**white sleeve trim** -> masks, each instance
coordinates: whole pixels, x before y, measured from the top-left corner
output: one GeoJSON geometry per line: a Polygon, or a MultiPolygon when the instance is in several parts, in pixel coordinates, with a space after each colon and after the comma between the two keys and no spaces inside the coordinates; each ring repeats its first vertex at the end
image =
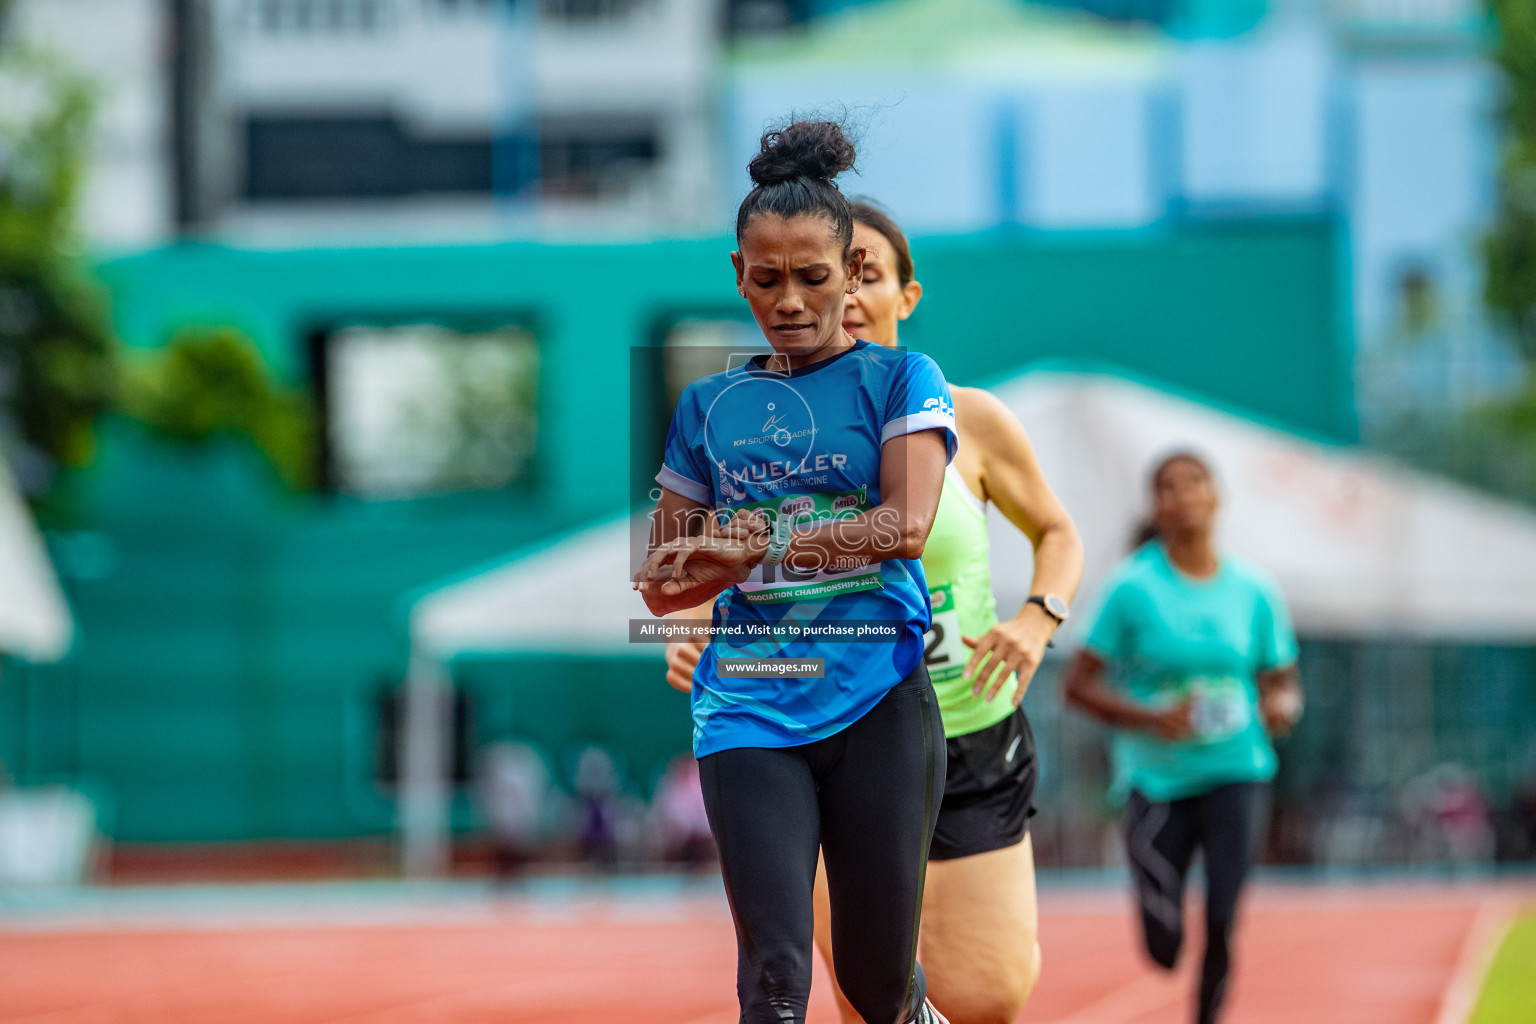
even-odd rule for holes
{"type": "Polygon", "coordinates": [[[712,504],[713,494],[707,486],[681,474],[664,464],[654,479],[665,488],[685,497],[707,506],[712,504]]]}
{"type": "Polygon", "coordinates": [[[954,415],[934,410],[927,410],[887,421],[882,431],[881,440],[882,444],[895,437],[930,429],[945,429],[949,435],[947,446],[952,456],[957,438],[954,415]]]}

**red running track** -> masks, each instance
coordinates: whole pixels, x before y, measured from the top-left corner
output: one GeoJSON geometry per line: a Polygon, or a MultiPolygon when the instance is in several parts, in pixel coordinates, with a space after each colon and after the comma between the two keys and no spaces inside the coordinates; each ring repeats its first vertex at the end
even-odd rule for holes
{"type": "MultiPolygon", "coordinates": [[[[733,1024],[734,947],[729,921],[718,899],[691,898],[672,903],[574,903],[553,908],[516,902],[330,922],[269,916],[258,923],[113,920],[0,924],[0,1021],[33,1024],[454,1024],[524,1022],[549,1024],[733,1024]]],[[[1480,887],[1259,887],[1246,908],[1228,1024],[1433,1024],[1481,910],[1534,894],[1480,887]]],[[[1139,956],[1127,900],[1116,892],[1047,892],[1042,902],[1043,979],[1022,1021],[1043,1024],[1185,1024],[1194,956],[1173,976],[1154,974],[1139,956]]],[[[833,1024],[835,1018],[823,978],[818,976],[810,1024],[833,1024]]],[[[1189,952],[1199,952],[1198,926],[1189,952]]]]}

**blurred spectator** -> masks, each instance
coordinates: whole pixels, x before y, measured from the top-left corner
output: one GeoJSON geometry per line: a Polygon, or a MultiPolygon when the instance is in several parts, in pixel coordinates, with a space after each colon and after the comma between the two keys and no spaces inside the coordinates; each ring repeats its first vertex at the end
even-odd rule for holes
{"type": "Polygon", "coordinates": [[[716,855],[715,847],[704,805],[697,762],[691,755],[681,755],[672,761],[666,773],[657,785],[652,807],[656,826],[660,833],[663,859],[698,868],[714,860],[716,855]]]}
{"type": "Polygon", "coordinates": [[[1409,859],[1418,862],[1446,862],[1459,866],[1484,864],[1492,861],[1494,850],[1494,832],[1487,802],[1474,775],[1459,764],[1441,764],[1403,786],[1400,803],[1409,839],[1409,859]]]}
{"type": "Polygon", "coordinates": [[[1315,809],[1316,826],[1313,832],[1313,858],[1316,863],[1334,866],[1359,866],[1391,857],[1392,850],[1390,821],[1376,811],[1378,803],[1364,788],[1342,780],[1333,780],[1323,786],[1317,798],[1315,809]]]}
{"type": "Polygon", "coordinates": [[[619,856],[623,811],[618,773],[611,755],[600,746],[587,746],[578,756],[574,780],[574,786],[579,805],[577,831],[581,859],[599,867],[611,870],[619,856]]]}
{"type": "Polygon", "coordinates": [[[477,786],[480,810],[489,830],[495,876],[501,881],[514,877],[537,855],[542,835],[542,826],[550,785],[549,773],[541,756],[524,742],[500,741],[487,745],[481,753],[477,786]]]}
{"type": "Polygon", "coordinates": [[[1536,777],[1524,784],[1515,794],[1510,811],[1513,836],[1510,845],[1510,859],[1524,859],[1536,856],[1536,777]]]}
{"type": "Polygon", "coordinates": [[[1486,864],[1494,858],[1494,832],[1487,802],[1475,777],[1467,770],[1458,766],[1446,766],[1439,790],[1435,814],[1439,821],[1451,863],[1459,865],[1486,864]]]}

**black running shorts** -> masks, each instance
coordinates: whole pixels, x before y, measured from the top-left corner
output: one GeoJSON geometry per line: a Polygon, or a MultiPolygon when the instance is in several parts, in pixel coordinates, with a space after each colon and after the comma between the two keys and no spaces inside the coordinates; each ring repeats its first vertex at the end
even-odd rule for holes
{"type": "Polygon", "coordinates": [[[948,759],[946,784],[929,856],[930,860],[957,859],[1008,847],[1023,841],[1029,817],[1035,814],[1033,799],[1037,783],[1037,762],[1033,735],[1021,707],[1003,720],[979,731],[946,740],[948,759]]]}

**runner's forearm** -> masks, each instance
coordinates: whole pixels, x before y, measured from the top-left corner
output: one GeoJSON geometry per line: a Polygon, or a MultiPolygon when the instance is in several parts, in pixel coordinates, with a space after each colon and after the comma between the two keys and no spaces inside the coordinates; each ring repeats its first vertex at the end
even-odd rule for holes
{"type": "Polygon", "coordinates": [[[665,617],[684,620],[693,619],[702,619],[707,620],[711,618],[714,600],[711,599],[689,607],[680,608],[668,613],[665,617]]]}
{"type": "MultiPolygon", "coordinates": [[[[1034,551],[1034,569],[1030,590],[1030,594],[1055,594],[1069,603],[1073,600],[1081,581],[1083,569],[1083,550],[1081,540],[1071,519],[1063,519],[1042,531],[1034,551]]],[[[1040,613],[1039,605],[1024,604],[1015,617],[1040,613]]]]}
{"type": "MultiPolygon", "coordinates": [[[[882,504],[855,515],[832,519],[819,527],[795,531],[783,562],[795,572],[841,571],[892,559],[915,559],[921,557],[937,511],[947,457],[945,431],[925,430],[895,437],[881,445],[880,491],[882,504]]],[[[754,537],[750,543],[766,548],[766,538],[754,537]]]]}
{"type": "Polygon", "coordinates": [[[1103,723],[1115,728],[1143,730],[1151,730],[1155,726],[1157,719],[1156,713],[1145,707],[1120,695],[1107,686],[1100,684],[1095,686],[1069,692],[1066,696],[1068,703],[1103,723]]]}
{"type": "Polygon", "coordinates": [[[871,564],[894,558],[919,558],[932,525],[933,515],[921,516],[896,503],[887,503],[857,515],[835,520],[817,528],[796,531],[783,562],[796,572],[809,572],[871,564]]]}
{"type": "Polygon", "coordinates": [[[1069,519],[1053,525],[1042,533],[1034,555],[1035,561],[1031,593],[1054,593],[1069,602],[1074,598],[1082,578],[1084,557],[1082,544],[1075,527],[1069,519]]]}
{"type": "Polygon", "coordinates": [[[702,605],[707,606],[717,596],[735,584],[731,580],[722,580],[696,584],[675,594],[666,594],[655,588],[642,590],[642,595],[649,610],[658,617],[669,617],[678,612],[689,611],[702,605]]]}
{"type": "Polygon", "coordinates": [[[1065,702],[1104,724],[1120,729],[1153,730],[1158,719],[1158,713],[1147,707],[1124,696],[1106,683],[1103,677],[1103,664],[1081,651],[1069,667],[1062,691],[1065,702]]]}
{"type": "MultiPolygon", "coordinates": [[[[665,614],[664,618],[675,621],[701,622],[707,624],[712,622],[714,599],[691,607],[676,609],[665,614]]],[[[702,638],[695,638],[678,642],[705,644],[706,640],[702,638]]]]}

